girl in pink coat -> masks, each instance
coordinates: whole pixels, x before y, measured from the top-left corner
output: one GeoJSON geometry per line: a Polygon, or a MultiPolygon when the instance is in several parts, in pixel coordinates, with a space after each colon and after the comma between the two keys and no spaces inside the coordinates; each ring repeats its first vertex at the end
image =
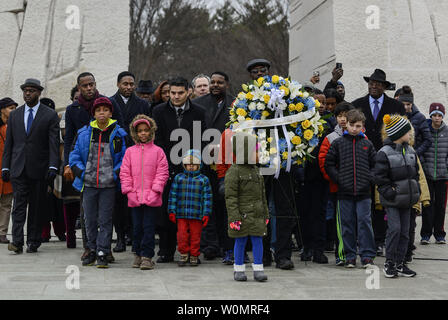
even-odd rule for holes
{"type": "Polygon", "coordinates": [[[132,209],[133,232],[133,250],[136,256],[132,267],[144,270],[154,269],[154,264],[151,258],[154,256],[155,240],[155,228],[157,212],[157,207],[162,206],[162,196],[164,188],[169,176],[168,163],[164,151],[153,143],[155,132],[157,128],[154,120],[144,115],[137,115],[130,125],[130,130],[131,136],[136,144],[126,150],[120,171],[120,176],[122,193],[127,195],[128,201],[128,206],[132,209]]]}

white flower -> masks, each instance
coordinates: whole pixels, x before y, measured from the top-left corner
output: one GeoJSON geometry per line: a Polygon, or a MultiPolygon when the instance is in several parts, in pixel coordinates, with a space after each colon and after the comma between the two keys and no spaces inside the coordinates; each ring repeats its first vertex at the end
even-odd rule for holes
{"type": "Polygon", "coordinates": [[[292,81],[289,86],[290,92],[290,98],[293,99],[298,96],[299,96],[300,90],[302,87],[302,85],[295,81],[292,81]]]}
{"type": "Polygon", "coordinates": [[[245,117],[241,116],[238,116],[237,119],[238,122],[244,122],[245,121],[245,117]]]}
{"type": "Polygon", "coordinates": [[[291,140],[295,135],[295,133],[291,131],[288,131],[289,140],[291,140]]]}
{"type": "Polygon", "coordinates": [[[298,152],[296,151],[292,151],[291,154],[292,159],[293,158],[297,156],[298,154],[298,152]]]}
{"type": "Polygon", "coordinates": [[[253,91],[252,90],[253,97],[254,95],[253,100],[255,100],[264,101],[263,96],[268,93],[261,88],[255,87],[253,91]]]}
{"type": "MultiPolygon", "coordinates": [[[[237,98],[241,100],[245,99],[245,93],[241,92],[239,93],[237,98]]],[[[235,104],[237,104],[238,103],[238,99],[236,102],[235,100],[235,104]]]]}
{"type": "Polygon", "coordinates": [[[264,109],[265,111],[266,105],[264,103],[260,102],[258,103],[257,104],[257,110],[263,111],[264,109]]]}
{"type": "Polygon", "coordinates": [[[270,88],[271,87],[270,83],[266,82],[266,84],[265,82],[263,86],[266,88],[270,88]]]}
{"type": "Polygon", "coordinates": [[[304,99],[305,98],[308,98],[309,96],[309,94],[306,90],[303,94],[304,99]]]}
{"type": "Polygon", "coordinates": [[[306,155],[306,150],[305,152],[306,147],[305,144],[301,143],[302,144],[297,145],[295,149],[296,149],[297,155],[300,157],[302,157],[306,155]]]}
{"type": "Polygon", "coordinates": [[[255,110],[257,106],[256,103],[252,102],[248,105],[249,110],[251,111],[255,110]]]}

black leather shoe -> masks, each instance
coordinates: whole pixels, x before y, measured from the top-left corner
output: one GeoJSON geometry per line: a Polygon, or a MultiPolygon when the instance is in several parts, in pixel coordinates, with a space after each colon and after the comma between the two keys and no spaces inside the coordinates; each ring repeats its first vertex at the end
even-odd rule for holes
{"type": "Polygon", "coordinates": [[[160,256],[157,260],[156,262],[159,263],[167,263],[172,262],[174,261],[174,257],[172,256],[160,256]]]}
{"type": "Polygon", "coordinates": [[[50,238],[42,238],[41,241],[43,243],[48,243],[50,240],[50,238]]]}
{"type": "Polygon", "coordinates": [[[312,251],[308,249],[304,249],[304,250],[301,255],[301,261],[311,261],[313,256],[313,255],[312,251]]]}
{"type": "Polygon", "coordinates": [[[276,268],[279,268],[283,270],[290,270],[294,268],[294,266],[293,262],[289,259],[283,258],[285,259],[281,259],[276,265],[276,268]]]}
{"type": "Polygon", "coordinates": [[[325,254],[321,252],[314,252],[313,256],[313,260],[312,261],[319,264],[328,264],[328,259],[326,255],[325,257],[325,254]]]}
{"type": "Polygon", "coordinates": [[[27,253],[37,253],[37,247],[33,246],[28,246],[26,250],[27,253]]]}
{"type": "Polygon", "coordinates": [[[126,245],[124,239],[120,238],[117,241],[117,243],[115,247],[113,248],[113,252],[122,252],[126,251],[126,245]]]}

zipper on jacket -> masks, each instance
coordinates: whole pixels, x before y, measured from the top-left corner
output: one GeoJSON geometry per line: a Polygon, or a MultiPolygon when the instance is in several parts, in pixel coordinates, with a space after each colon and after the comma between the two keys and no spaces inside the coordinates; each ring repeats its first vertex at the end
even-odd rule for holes
{"type": "Polygon", "coordinates": [[[435,134],[435,152],[434,169],[434,180],[436,180],[437,172],[437,161],[438,145],[438,129],[435,134]]]}
{"type": "Polygon", "coordinates": [[[97,184],[97,188],[99,188],[99,168],[100,164],[101,150],[102,130],[99,135],[99,141],[98,154],[97,171],[97,175],[96,179],[97,184]]]}
{"type": "Polygon", "coordinates": [[[353,155],[354,171],[354,194],[356,197],[356,167],[355,152],[355,148],[356,138],[354,138],[353,141],[353,155]]]}
{"type": "Polygon", "coordinates": [[[144,162],[144,146],[142,143],[142,148],[141,165],[141,188],[142,192],[141,193],[141,197],[143,197],[143,190],[144,192],[143,183],[144,179],[143,178],[144,164],[143,160],[144,162]]]}

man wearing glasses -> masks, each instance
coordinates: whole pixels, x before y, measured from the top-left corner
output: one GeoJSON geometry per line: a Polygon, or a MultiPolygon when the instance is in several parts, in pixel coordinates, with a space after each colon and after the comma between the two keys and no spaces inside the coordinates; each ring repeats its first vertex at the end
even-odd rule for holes
{"type": "Polygon", "coordinates": [[[249,73],[252,80],[257,80],[257,79],[266,75],[269,75],[269,71],[271,64],[268,60],[262,59],[254,59],[250,61],[249,61],[246,68],[249,73]]]}

